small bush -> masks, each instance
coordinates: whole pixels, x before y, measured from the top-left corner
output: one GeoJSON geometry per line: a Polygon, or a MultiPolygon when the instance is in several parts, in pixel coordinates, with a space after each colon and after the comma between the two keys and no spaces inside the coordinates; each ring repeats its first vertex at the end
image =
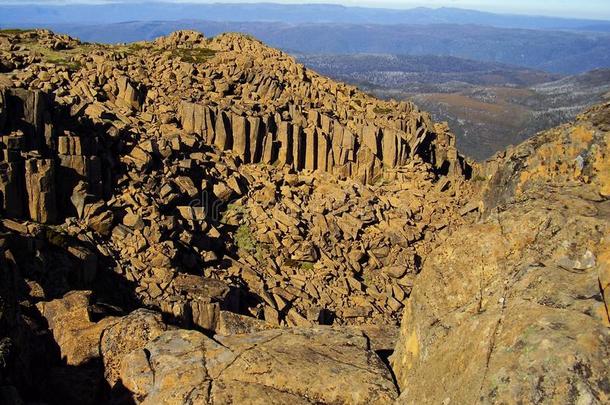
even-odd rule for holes
{"type": "Polygon", "coordinates": [[[255,253],[257,251],[257,247],[256,240],[252,234],[252,233],[247,225],[240,225],[237,230],[235,234],[235,242],[239,250],[251,253],[255,253]]]}
{"type": "Polygon", "coordinates": [[[300,264],[300,268],[303,270],[309,271],[313,270],[314,266],[314,263],[310,262],[301,262],[300,264]]]}

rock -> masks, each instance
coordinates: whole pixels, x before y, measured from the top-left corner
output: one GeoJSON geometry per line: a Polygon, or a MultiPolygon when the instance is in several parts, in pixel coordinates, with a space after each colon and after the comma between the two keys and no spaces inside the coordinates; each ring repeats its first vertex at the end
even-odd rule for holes
{"type": "Polygon", "coordinates": [[[290,329],[278,331],[265,331],[252,334],[218,337],[220,344],[195,331],[168,331],[147,344],[144,349],[137,350],[122,359],[121,378],[126,388],[133,392],[136,400],[142,403],[156,403],[170,397],[181,403],[190,398],[202,404],[224,402],[228,400],[244,399],[250,402],[259,400],[271,403],[282,403],[287,400],[302,402],[314,401],[324,403],[388,403],[396,398],[397,394],[388,371],[376,355],[366,349],[366,340],[362,335],[342,333],[328,329],[290,329]]]}
{"type": "Polygon", "coordinates": [[[74,188],[70,199],[75,209],[78,218],[82,218],[85,205],[89,196],[88,191],[88,186],[86,182],[80,181],[74,188]]]}
{"type": "Polygon", "coordinates": [[[106,237],[110,235],[112,231],[114,223],[114,215],[112,211],[111,212],[103,201],[98,201],[92,204],[87,204],[84,209],[84,215],[87,225],[96,232],[106,237]]]}
{"type": "Polygon", "coordinates": [[[408,269],[406,266],[391,266],[389,267],[384,267],[382,271],[389,276],[393,278],[402,278],[408,269]]]}
{"type": "Polygon", "coordinates": [[[118,105],[138,110],[141,109],[142,100],[144,99],[145,95],[140,91],[136,89],[133,84],[128,77],[124,76],[118,77],[117,84],[118,92],[116,101],[118,105]]]}
{"type": "Polygon", "coordinates": [[[122,358],[134,350],[144,347],[147,343],[160,335],[168,329],[167,325],[163,323],[161,315],[152,311],[143,309],[139,309],[122,318],[106,329],[101,338],[100,346],[100,350],[103,355],[104,369],[105,378],[111,387],[119,381],[120,365],[122,358]]]}
{"type": "Polygon", "coordinates": [[[136,146],[132,151],[129,156],[129,158],[131,161],[139,171],[145,171],[149,168],[152,163],[152,158],[149,153],[145,151],[140,147],[136,146]]]}
{"type": "Polygon", "coordinates": [[[99,322],[95,323],[91,321],[88,309],[91,292],[85,291],[75,291],[66,294],[63,298],[38,304],[37,306],[42,315],[47,321],[54,338],[58,345],[62,356],[68,365],[76,366],[84,364],[99,357],[99,346],[100,338],[105,329],[117,322],[115,318],[106,318],[99,322]]]}
{"type": "MultiPolygon", "coordinates": [[[[491,180],[483,194],[485,205],[482,222],[461,226],[445,240],[427,258],[404,313],[400,338],[392,358],[392,366],[401,390],[400,403],[442,402],[461,403],[484,402],[503,403],[519,401],[528,402],[608,402],[607,354],[610,350],[607,304],[603,297],[605,280],[600,294],[600,280],[606,266],[594,258],[607,256],[608,216],[590,196],[596,195],[603,181],[593,167],[587,181],[579,175],[578,167],[550,164],[590,150],[598,150],[600,139],[608,139],[608,132],[599,131],[585,115],[574,124],[545,132],[514,149],[490,176],[491,180]]],[[[598,167],[605,167],[599,162],[609,157],[597,156],[598,167]]]]}
{"type": "Polygon", "coordinates": [[[220,335],[228,336],[238,334],[244,334],[262,331],[273,328],[272,326],[258,319],[226,311],[220,311],[219,322],[215,332],[220,335]]]}
{"type": "Polygon", "coordinates": [[[177,208],[180,214],[184,219],[192,221],[204,221],[206,218],[206,214],[205,207],[191,206],[179,206],[175,208],[177,208]]]}
{"type": "Polygon", "coordinates": [[[55,189],[55,167],[53,161],[49,159],[44,159],[32,158],[25,161],[25,182],[28,199],[29,216],[32,220],[43,223],[52,223],[56,221],[57,217],[57,213],[55,189]]]}

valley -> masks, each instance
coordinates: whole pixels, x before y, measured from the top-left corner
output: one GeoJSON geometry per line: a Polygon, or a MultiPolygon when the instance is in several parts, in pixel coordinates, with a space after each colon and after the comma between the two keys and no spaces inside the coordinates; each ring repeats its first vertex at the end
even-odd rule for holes
{"type": "Polygon", "coordinates": [[[449,57],[359,54],[355,55],[297,55],[300,61],[315,70],[339,80],[356,85],[363,90],[383,99],[411,100],[432,114],[436,121],[447,121],[456,134],[458,148],[467,155],[478,160],[483,160],[511,145],[516,145],[541,131],[571,120],[587,108],[610,98],[610,69],[601,69],[573,76],[564,76],[514,66],[449,57]]]}

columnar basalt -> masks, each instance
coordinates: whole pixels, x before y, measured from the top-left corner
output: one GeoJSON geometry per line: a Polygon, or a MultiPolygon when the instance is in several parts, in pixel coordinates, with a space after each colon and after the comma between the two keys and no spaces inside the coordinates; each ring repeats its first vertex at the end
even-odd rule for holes
{"type": "Polygon", "coordinates": [[[296,403],[511,402],[515,395],[530,402],[564,398],[581,403],[607,402],[608,240],[609,105],[593,109],[576,123],[539,136],[489,163],[472,167],[458,154],[448,125],[435,123],[411,103],[375,100],[351,86],[333,82],[297,64],[290,56],[243,35],[225,34],[209,40],[199,33],[184,30],[150,42],[111,46],[81,43],[73,38],[40,31],[0,32],[0,60],[11,69],[0,76],[0,401],[83,403],[233,402],[296,403]],[[383,360],[394,350],[391,362],[398,386],[383,360]]]}

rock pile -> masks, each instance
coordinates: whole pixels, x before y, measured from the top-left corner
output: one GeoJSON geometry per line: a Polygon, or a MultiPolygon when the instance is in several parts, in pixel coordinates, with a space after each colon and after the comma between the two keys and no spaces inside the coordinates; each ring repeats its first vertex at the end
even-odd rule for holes
{"type": "Polygon", "coordinates": [[[461,222],[458,206],[462,191],[449,181],[435,184],[425,164],[413,162],[401,175],[401,181],[367,186],[349,180],[338,181],[329,175],[300,175],[283,172],[266,173],[255,167],[249,167],[243,176],[258,179],[247,195],[233,202],[224,214],[223,222],[238,227],[234,238],[238,248],[238,260],[229,269],[228,276],[239,275],[265,301],[255,309],[266,321],[277,324],[283,320],[288,324],[301,326],[326,322],[396,324],[404,304],[410,294],[415,276],[420,270],[421,260],[444,230],[461,222]]]}
{"type": "Polygon", "coordinates": [[[452,134],[409,103],[383,103],[362,94],[354,88],[329,81],[295,63],[293,59],[250,38],[228,34],[209,40],[197,33],[180,32],[152,43],[141,43],[117,49],[83,44],[42,31],[12,35],[6,55],[9,60],[24,59],[29,68],[9,74],[14,86],[1,91],[4,115],[13,117],[4,124],[5,169],[0,186],[6,196],[3,207],[8,216],[45,223],[62,223],[62,232],[95,240],[100,253],[114,261],[116,273],[137,284],[135,291],[142,303],[168,313],[181,324],[215,330],[220,326],[223,310],[243,310],[273,326],[327,323],[396,323],[423,254],[434,237],[432,232],[460,219],[453,208],[459,206],[464,161],[455,152],[452,134]],[[73,64],[51,64],[43,57],[51,52],[73,64]],[[50,43],[66,41],[65,46],[48,48],[50,43]]]}
{"type": "MultiPolygon", "coordinates": [[[[60,352],[51,351],[56,370],[44,381],[53,385],[74,366],[84,371],[75,380],[97,376],[81,393],[60,392],[62,399],[93,398],[104,391],[101,369],[112,387],[120,378],[126,385],[133,376],[119,376],[120,356],[102,360],[98,353],[120,351],[115,340],[100,349],[93,343],[117,326],[118,316],[142,306],[163,314],[163,327],[152,321],[143,323],[166,329],[166,323],[222,336],[259,333],[264,337],[276,328],[352,325],[343,329],[287,332],[287,345],[308,345],[322,353],[331,349],[324,339],[343,345],[344,334],[359,336],[353,357],[370,347],[382,353],[393,348],[400,311],[409,295],[422,258],[441,234],[464,220],[459,213],[468,166],[455,150],[453,136],[410,103],[380,102],[345,84],[337,84],[302,67],[290,57],[247,37],[231,34],[208,39],[195,32],[179,32],[153,42],[111,47],[84,43],[46,31],[0,33],[0,56],[5,74],[0,75],[0,207],[8,235],[22,242],[7,251],[19,252],[15,267],[27,269],[21,276],[32,292],[18,298],[47,320],[46,340],[56,342],[60,352]],[[74,289],[94,290],[100,303],[89,305],[90,296],[66,294],[74,289]],[[21,258],[38,257],[41,263],[33,268],[21,258]],[[63,262],[62,270],[52,267],[63,262]]],[[[345,393],[311,392],[295,383],[289,398],[315,397],[322,401],[350,401],[345,393]]],[[[395,397],[393,384],[379,396],[361,393],[352,399],[357,402],[395,397]]],[[[281,388],[241,379],[264,397],[281,388]]],[[[218,381],[219,396],[228,395],[236,381],[218,381]]],[[[156,395],[152,386],[137,394],[140,399],[156,395]]],[[[210,375],[191,388],[199,389],[217,378],[210,375]]],[[[33,364],[27,339],[24,343],[25,362],[33,364]]],[[[238,343],[233,353],[240,353],[247,343],[238,343]]],[[[353,371],[368,367],[355,361],[353,371]]],[[[273,373],[285,373],[274,366],[273,373]]]]}

